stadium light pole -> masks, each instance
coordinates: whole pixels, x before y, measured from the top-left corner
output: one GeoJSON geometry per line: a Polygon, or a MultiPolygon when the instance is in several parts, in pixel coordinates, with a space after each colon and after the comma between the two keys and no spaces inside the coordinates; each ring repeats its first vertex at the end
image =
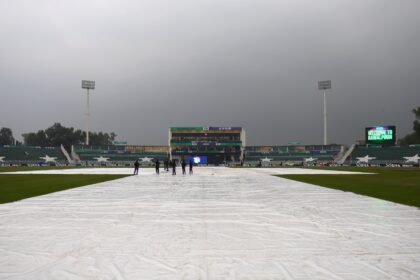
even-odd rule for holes
{"type": "Polygon", "coordinates": [[[326,90],[331,89],[331,80],[328,80],[324,81],[318,81],[318,89],[321,91],[323,91],[324,105],[324,114],[323,112],[324,118],[324,145],[327,145],[327,114],[326,95],[326,90]]]}
{"type": "Polygon", "coordinates": [[[87,89],[87,114],[86,112],[87,118],[86,137],[86,145],[89,145],[89,129],[90,115],[90,111],[89,94],[89,90],[92,89],[92,90],[95,89],[95,81],[82,80],[82,87],[83,89],[87,89]]]}

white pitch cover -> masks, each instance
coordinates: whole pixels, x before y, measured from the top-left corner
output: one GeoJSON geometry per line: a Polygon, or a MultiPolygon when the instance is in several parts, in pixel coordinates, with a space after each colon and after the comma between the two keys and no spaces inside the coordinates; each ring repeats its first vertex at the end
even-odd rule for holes
{"type": "MultiPolygon", "coordinates": [[[[0,279],[145,279],[168,280],[181,279],[207,280],[308,279],[420,279],[420,209],[372,198],[275,177],[270,174],[291,174],[318,173],[313,170],[293,168],[278,169],[212,168],[194,168],[194,175],[172,175],[168,173],[155,174],[152,168],[140,169],[139,175],[59,192],[0,205],[0,279]]],[[[52,174],[104,174],[131,174],[132,169],[109,169],[93,168],[43,171],[52,174]]],[[[320,173],[336,173],[331,170],[320,173]]]]}

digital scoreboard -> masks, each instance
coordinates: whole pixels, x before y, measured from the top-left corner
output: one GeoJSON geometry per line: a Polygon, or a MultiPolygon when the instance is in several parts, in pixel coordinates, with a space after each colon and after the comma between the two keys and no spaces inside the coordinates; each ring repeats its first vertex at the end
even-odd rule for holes
{"type": "Polygon", "coordinates": [[[365,131],[365,136],[366,144],[381,144],[392,145],[396,143],[396,127],[394,126],[377,126],[373,127],[367,127],[365,131]]]}

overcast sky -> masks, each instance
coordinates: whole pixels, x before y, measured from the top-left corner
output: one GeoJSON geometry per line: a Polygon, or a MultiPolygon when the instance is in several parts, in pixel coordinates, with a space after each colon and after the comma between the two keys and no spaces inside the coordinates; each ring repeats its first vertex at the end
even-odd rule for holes
{"type": "Polygon", "coordinates": [[[96,80],[96,88],[91,95],[92,131],[116,132],[119,140],[140,145],[166,145],[169,126],[243,126],[247,133],[247,145],[286,144],[290,141],[300,141],[306,144],[320,144],[323,140],[323,98],[317,87],[317,80],[332,79],[333,90],[328,94],[329,142],[349,144],[364,137],[364,126],[393,124],[397,126],[397,135],[401,137],[412,131],[412,109],[420,105],[420,0],[145,0],[141,1],[39,0],[0,0],[0,127],[11,127],[16,138],[21,139],[21,134],[47,128],[55,122],[81,129],[85,129],[86,93],[81,87],[81,79],[96,80]]]}

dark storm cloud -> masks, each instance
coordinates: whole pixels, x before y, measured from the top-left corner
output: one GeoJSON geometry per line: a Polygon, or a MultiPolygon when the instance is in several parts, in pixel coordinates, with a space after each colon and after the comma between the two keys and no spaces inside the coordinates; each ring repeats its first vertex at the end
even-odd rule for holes
{"type": "Polygon", "coordinates": [[[317,88],[317,80],[331,79],[334,87],[328,98],[329,142],[348,143],[363,138],[363,127],[377,124],[396,124],[400,136],[411,131],[412,109],[420,104],[420,38],[418,34],[420,2],[384,0],[366,1],[299,1],[215,0],[189,1],[17,1],[0,2],[0,82],[1,86],[0,126],[11,127],[16,135],[45,128],[57,121],[67,126],[85,128],[85,93],[80,87],[81,79],[95,79],[98,86],[92,94],[92,130],[115,131],[121,140],[127,140],[133,144],[167,144],[167,127],[175,125],[242,125],[247,131],[247,144],[282,144],[297,140],[310,144],[323,142],[322,97],[317,88]]]}

